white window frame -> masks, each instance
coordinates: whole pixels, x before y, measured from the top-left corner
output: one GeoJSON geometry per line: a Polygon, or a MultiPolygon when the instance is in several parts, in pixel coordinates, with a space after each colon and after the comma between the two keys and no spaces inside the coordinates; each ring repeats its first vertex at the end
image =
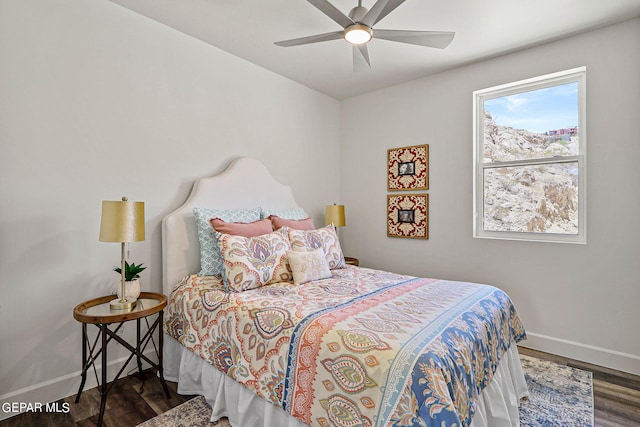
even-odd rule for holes
{"type": "Polygon", "coordinates": [[[586,210],[586,149],[587,145],[586,124],[586,66],[480,90],[473,92],[474,165],[473,182],[473,238],[479,238],[586,244],[587,219],[586,210]],[[579,134],[578,155],[553,158],[519,160],[515,161],[485,163],[483,158],[484,128],[484,104],[486,100],[503,97],[519,93],[551,87],[574,82],[578,84],[578,118],[579,134]],[[578,162],[578,234],[561,234],[534,232],[502,231],[491,231],[483,229],[484,207],[484,171],[488,168],[545,164],[556,164],[565,162],[578,162]]]}

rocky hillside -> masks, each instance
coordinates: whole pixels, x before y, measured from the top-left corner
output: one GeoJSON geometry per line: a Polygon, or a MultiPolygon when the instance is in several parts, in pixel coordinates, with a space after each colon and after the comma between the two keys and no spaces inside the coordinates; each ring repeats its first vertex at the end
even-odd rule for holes
{"type": "MultiPolygon", "coordinates": [[[[577,163],[562,163],[550,165],[520,166],[486,169],[484,180],[485,202],[484,229],[491,231],[514,231],[548,233],[577,234],[578,228],[577,212],[578,208],[578,172],[577,163]]],[[[578,136],[574,136],[567,140],[504,126],[497,125],[488,112],[485,112],[485,137],[483,158],[485,162],[507,161],[560,156],[570,156],[577,153],[578,136]]]]}
{"type": "Polygon", "coordinates": [[[526,130],[497,125],[489,113],[485,111],[484,123],[485,129],[484,156],[485,162],[506,161],[559,156],[569,156],[578,154],[578,137],[571,137],[568,141],[559,136],[550,137],[545,134],[534,133],[526,130]]]}

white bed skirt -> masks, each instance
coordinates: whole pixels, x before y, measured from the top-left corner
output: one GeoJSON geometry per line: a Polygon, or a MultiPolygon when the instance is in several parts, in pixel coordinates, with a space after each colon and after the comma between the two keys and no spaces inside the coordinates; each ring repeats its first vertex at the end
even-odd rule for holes
{"type": "MultiPolygon", "coordinates": [[[[203,395],[212,408],[211,421],[216,421],[222,417],[227,417],[232,427],[307,427],[307,425],[292,417],[283,410],[262,399],[221,372],[181,345],[171,337],[165,334],[164,347],[164,379],[178,383],[178,393],[185,395],[203,395]]],[[[500,363],[492,381],[480,395],[478,409],[474,415],[471,427],[519,427],[519,417],[518,408],[520,399],[529,396],[516,345],[512,345],[500,363]]]]}

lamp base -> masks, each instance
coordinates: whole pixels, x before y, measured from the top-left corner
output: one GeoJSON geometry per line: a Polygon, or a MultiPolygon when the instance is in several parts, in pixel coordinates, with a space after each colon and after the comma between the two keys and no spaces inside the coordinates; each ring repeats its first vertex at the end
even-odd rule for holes
{"type": "Polygon", "coordinates": [[[136,302],[137,300],[132,298],[128,298],[125,300],[120,299],[122,298],[117,298],[115,299],[110,301],[110,309],[115,310],[122,310],[131,309],[136,306],[136,302]]]}

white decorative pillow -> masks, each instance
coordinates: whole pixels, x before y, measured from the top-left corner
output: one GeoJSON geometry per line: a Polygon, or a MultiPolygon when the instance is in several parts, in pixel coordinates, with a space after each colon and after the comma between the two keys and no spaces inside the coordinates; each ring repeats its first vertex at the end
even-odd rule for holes
{"type": "Polygon", "coordinates": [[[288,261],[292,271],[294,283],[297,285],[316,280],[326,279],[331,277],[331,273],[325,257],[324,251],[320,248],[312,251],[297,251],[293,250],[287,252],[288,261]]]}
{"type": "Polygon", "coordinates": [[[215,232],[222,257],[224,268],[224,278],[230,292],[240,292],[261,287],[273,283],[291,281],[292,276],[288,266],[287,252],[291,249],[288,238],[288,230],[287,227],[269,234],[251,237],[236,236],[215,232]]]}
{"type": "Polygon", "coordinates": [[[260,220],[260,208],[236,210],[227,210],[200,208],[193,208],[193,213],[196,221],[200,246],[200,257],[201,269],[199,275],[204,276],[221,275],[223,271],[222,259],[220,253],[213,229],[209,221],[213,218],[219,218],[227,222],[242,222],[249,223],[260,220]]]}
{"type": "Polygon", "coordinates": [[[289,229],[289,238],[292,249],[298,251],[309,251],[322,248],[325,254],[325,257],[330,269],[335,269],[344,268],[346,264],[335,229],[334,224],[330,224],[322,228],[314,230],[299,230],[289,229]]]}
{"type": "Polygon", "coordinates": [[[300,220],[308,218],[310,216],[305,213],[303,208],[277,209],[261,208],[261,219],[265,219],[272,215],[280,218],[292,220],[300,220]]]}

